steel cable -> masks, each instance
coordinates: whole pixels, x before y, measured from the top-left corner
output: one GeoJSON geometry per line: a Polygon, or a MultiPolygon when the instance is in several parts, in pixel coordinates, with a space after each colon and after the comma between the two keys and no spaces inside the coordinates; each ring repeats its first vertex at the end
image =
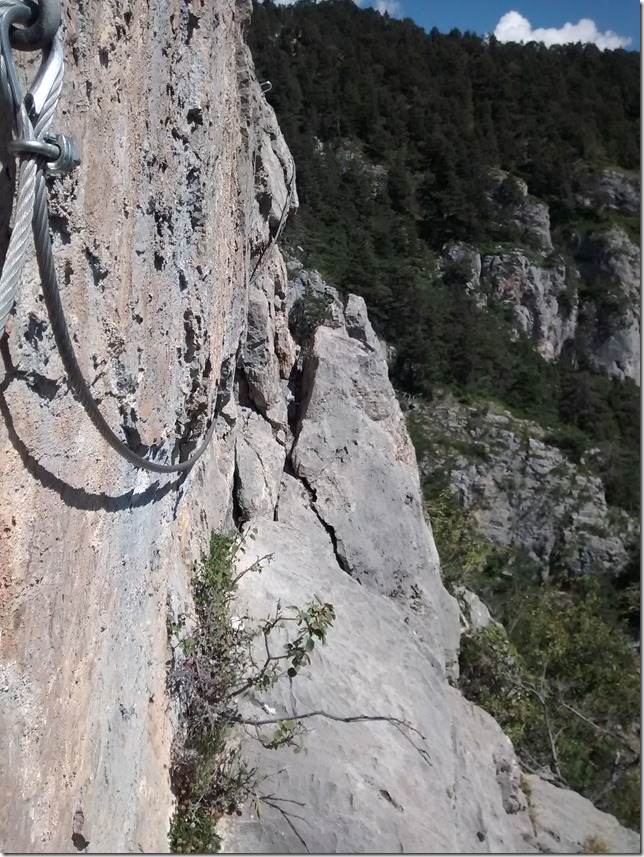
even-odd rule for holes
{"type": "Polygon", "coordinates": [[[36,252],[45,301],[57,348],[67,375],[69,384],[93,424],[104,439],[119,455],[138,468],[159,473],[173,473],[189,470],[207,449],[216,425],[214,416],[202,442],[194,454],[182,462],[170,465],[163,464],[143,458],[130,449],[112,430],[101,413],[94,399],[77,360],[67,326],[61,301],[50,238],[46,182],[41,166],[37,171],[33,223],[36,252]]]}
{"type": "MultiPolygon", "coordinates": [[[[41,154],[21,152],[15,220],[0,280],[0,335],[14,303],[24,264],[31,226],[33,230],[38,265],[44,297],[56,345],[72,391],[85,410],[92,423],[103,438],[119,455],[137,468],[158,473],[175,473],[189,470],[203,454],[211,441],[216,425],[214,409],[209,427],[196,451],[184,461],[176,464],[161,464],[138,455],[112,430],[99,409],[79,365],[68,329],[61,300],[49,231],[48,197],[45,175],[48,160],[41,154]]],[[[60,95],[63,76],[62,61],[33,127],[23,100],[17,108],[15,121],[15,137],[23,144],[44,141],[60,95]]],[[[262,252],[250,277],[251,282],[259,275],[282,232],[290,206],[295,178],[295,171],[287,185],[287,196],[276,232],[262,252]]],[[[4,57],[0,51],[0,86],[8,102],[15,102],[4,57]]],[[[0,0],[0,22],[4,11],[12,7],[26,5],[20,0],[0,0]]]]}

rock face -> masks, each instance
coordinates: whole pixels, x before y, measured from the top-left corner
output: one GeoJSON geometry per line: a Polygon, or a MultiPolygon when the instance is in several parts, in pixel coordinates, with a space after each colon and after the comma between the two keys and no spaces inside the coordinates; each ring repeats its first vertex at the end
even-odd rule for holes
{"type": "MultiPolygon", "coordinates": [[[[500,229],[514,231],[513,241],[522,246],[498,245],[498,252],[481,254],[477,247],[459,241],[446,244],[438,261],[438,273],[446,280],[450,275],[482,309],[499,302],[513,310],[516,335],[521,332],[531,337],[542,357],[550,361],[574,355],[589,362],[593,368],[621,381],[630,379],[640,384],[640,300],[641,252],[620,226],[614,225],[607,230],[571,236],[565,257],[553,251],[548,205],[529,195],[526,182],[498,169],[489,178],[488,200],[500,229]]],[[[577,177],[576,203],[581,207],[630,216],[639,213],[639,187],[616,170],[605,170],[597,174],[584,174],[577,177]]]]}
{"type": "Polygon", "coordinates": [[[633,832],[621,827],[613,816],[596,810],[587,799],[574,792],[558,788],[534,775],[526,775],[523,781],[531,808],[531,814],[539,849],[546,853],[636,853],[640,848],[640,837],[633,832]]]}
{"type": "Polygon", "coordinates": [[[541,569],[544,575],[564,568],[574,574],[588,573],[619,575],[629,562],[629,549],[637,540],[637,522],[625,513],[607,506],[601,480],[575,465],[555,446],[548,443],[543,429],[535,424],[515,418],[500,409],[480,406],[463,406],[448,396],[426,407],[423,413],[431,452],[420,465],[426,475],[446,471],[452,489],[466,508],[471,509],[484,535],[499,547],[522,548],[541,569]]]}
{"type": "Polygon", "coordinates": [[[641,201],[640,194],[639,181],[629,178],[621,172],[613,169],[605,169],[596,174],[584,174],[579,176],[577,180],[578,188],[575,194],[575,200],[578,205],[588,208],[610,209],[625,214],[639,214],[641,201]]]}
{"type": "MultiPolygon", "coordinates": [[[[285,264],[270,240],[296,202],[293,161],[255,79],[243,34],[251,9],[249,0],[219,0],[197,4],[110,0],[65,7],[68,67],[59,128],[74,135],[84,160],[80,170],[52,185],[52,229],[63,298],[82,365],[106,418],[140,449],[177,459],[195,447],[214,407],[217,423],[212,447],[187,476],[161,478],[133,470],[105,446],[68,390],[39,294],[35,264],[30,262],[3,351],[0,439],[0,773],[6,798],[0,806],[1,851],[164,852],[173,804],[168,772],[176,715],[166,693],[167,615],[190,609],[189,571],[210,533],[247,521],[258,526],[258,549],[276,558],[262,576],[246,577],[242,596],[255,616],[280,598],[301,602],[316,592],[335,603],[339,620],[313,672],[271,702],[280,712],[310,706],[341,714],[382,714],[407,720],[418,732],[386,722],[344,724],[322,718],[308,740],[309,754],[283,760],[249,745],[279,796],[304,803],[304,824],[278,811],[229,823],[228,842],[232,850],[351,851],[534,851],[538,848],[512,747],[495,722],[451,687],[459,634],[459,608],[442,586],[431,529],[424,519],[414,455],[389,381],[384,354],[358,297],[343,302],[314,275],[301,271],[289,290],[285,264]]],[[[0,230],[6,232],[11,195],[5,165],[0,176],[0,230]]],[[[263,710],[249,697],[247,711],[263,710]]]]}
{"type": "Polygon", "coordinates": [[[501,170],[494,170],[490,176],[488,198],[495,209],[500,222],[513,226],[519,236],[535,247],[550,252],[553,248],[550,230],[549,208],[545,203],[529,194],[526,182],[501,170]]]}
{"type": "MultiPolygon", "coordinates": [[[[338,620],[312,671],[273,695],[244,701],[246,715],[262,717],[275,709],[278,716],[321,708],[335,715],[380,714],[409,722],[417,732],[387,722],[342,724],[323,718],[314,722],[305,755],[274,753],[251,741],[246,749],[251,763],[259,765],[268,790],[284,801],[299,801],[296,820],[266,806],[260,819],[252,814],[226,824],[224,850],[284,852],[499,851],[533,850],[526,800],[519,787],[519,770],[510,744],[491,718],[465,700],[445,679],[453,670],[459,634],[458,608],[441,583],[432,533],[424,519],[414,453],[388,375],[383,351],[369,323],[363,300],[350,295],[344,307],[332,292],[328,321],[301,341],[293,378],[295,404],[289,455],[283,476],[271,484],[280,491],[274,512],[251,519],[258,531],[252,550],[274,558],[261,575],[244,578],[239,610],[252,616],[264,616],[277,602],[303,604],[315,594],[337,606],[338,620]]],[[[318,294],[326,291],[318,276],[293,267],[295,299],[287,299],[295,319],[303,282],[318,294]]],[[[256,433],[256,473],[262,473],[280,443],[256,433]]]]}
{"type": "MultiPolygon", "coordinates": [[[[525,798],[519,788],[519,773],[508,741],[491,718],[465,700],[445,682],[434,656],[436,649],[435,626],[426,618],[415,633],[406,622],[411,613],[396,599],[382,595],[347,575],[339,566],[330,535],[321,524],[302,485],[288,476],[283,483],[278,515],[286,521],[261,521],[255,548],[260,555],[272,551],[275,561],[245,588],[242,595],[252,615],[263,615],[281,598],[302,605],[315,593],[337,606],[338,618],[326,645],[314,658],[312,668],[265,701],[278,717],[322,708],[333,715],[374,714],[406,719],[427,738],[386,722],[341,724],[320,717],[309,724],[313,730],[306,738],[307,754],[264,750],[253,740],[247,744],[248,757],[269,778],[261,784],[266,794],[275,794],[290,815],[288,822],[278,810],[265,806],[260,819],[252,812],[226,823],[223,851],[239,853],[474,853],[535,851],[525,798]]],[[[260,718],[268,716],[259,703],[248,700],[244,714],[260,718]]]]}
{"type": "Polygon", "coordinates": [[[640,297],[641,253],[619,226],[613,226],[607,231],[572,237],[571,244],[572,262],[554,253],[548,255],[517,249],[499,249],[498,253],[481,256],[477,248],[462,242],[452,242],[444,247],[437,267],[443,279],[454,275],[480,309],[488,308],[491,302],[500,303],[512,310],[516,335],[521,332],[531,337],[543,359],[553,361],[576,353],[588,360],[593,367],[619,380],[631,379],[640,384],[640,297]]]}
{"type": "Polygon", "coordinates": [[[310,490],[316,511],[332,535],[339,564],[355,579],[393,597],[413,598],[417,609],[434,611],[433,623],[450,622],[450,606],[441,596],[442,591],[437,572],[437,557],[423,518],[414,451],[406,431],[402,415],[389,382],[385,357],[367,320],[364,300],[350,295],[345,312],[345,325],[337,328],[320,327],[303,365],[302,387],[305,392],[291,457],[294,473],[310,490]],[[406,515],[393,514],[401,505],[406,508],[406,515]],[[426,578],[431,574],[434,579],[433,592],[426,578]]]}
{"type": "Polygon", "coordinates": [[[641,257],[640,249],[631,242],[623,229],[614,225],[609,231],[573,239],[572,249],[581,274],[586,284],[587,297],[582,304],[580,316],[584,350],[593,366],[620,380],[629,378],[640,384],[640,313],[641,257]]]}
{"type": "MultiPolygon", "coordinates": [[[[52,226],[62,297],[82,365],[103,411],[113,427],[125,426],[129,440],[174,456],[195,446],[216,402],[219,415],[213,446],[188,476],[159,477],[134,470],[106,447],[67,388],[39,292],[35,263],[31,259],[7,340],[4,344],[0,432],[0,773],[5,797],[0,806],[0,850],[74,852],[73,821],[78,812],[91,851],[165,851],[172,804],[168,771],[173,722],[165,695],[167,603],[179,610],[187,600],[189,570],[211,528],[231,527],[235,450],[233,386],[236,358],[247,325],[248,279],[261,248],[266,245],[274,214],[260,205],[270,167],[271,196],[282,205],[293,166],[274,117],[259,90],[242,33],[251,11],[250,0],[221,0],[200,4],[108,0],[100,4],[64,4],[67,76],[54,128],[72,134],[84,160],[80,169],[52,183],[52,226]]],[[[11,199],[3,126],[0,231],[5,231],[11,199]]]]}
{"type": "Polygon", "coordinates": [[[562,262],[552,267],[547,267],[529,260],[522,251],[517,250],[499,255],[484,256],[481,262],[481,282],[490,290],[493,297],[512,308],[519,328],[533,338],[540,354],[547,360],[558,360],[567,344],[573,342],[577,321],[577,296],[567,283],[566,265],[562,262]]]}

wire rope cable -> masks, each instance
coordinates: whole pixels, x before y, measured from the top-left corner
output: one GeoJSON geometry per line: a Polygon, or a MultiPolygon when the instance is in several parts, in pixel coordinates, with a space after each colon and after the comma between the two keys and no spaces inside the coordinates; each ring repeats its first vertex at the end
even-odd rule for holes
{"type": "MultiPolygon", "coordinates": [[[[5,101],[14,104],[15,112],[13,149],[19,154],[20,162],[17,185],[17,200],[13,227],[0,279],[0,335],[5,328],[7,319],[15,301],[32,229],[43,292],[55,342],[72,391],[103,438],[116,452],[135,467],[157,473],[175,473],[189,470],[203,454],[211,441],[216,424],[214,415],[200,445],[190,457],[176,464],[164,464],[139,456],[113,431],[98,408],[78,363],[67,325],[60,295],[49,231],[48,196],[45,178],[46,160],[33,143],[44,143],[61,92],[64,66],[61,59],[54,74],[49,74],[48,91],[34,125],[29,117],[26,105],[28,98],[17,100],[16,84],[11,81],[11,59],[8,53],[7,36],[10,24],[17,21],[26,21],[32,10],[20,0],[0,0],[0,26],[3,37],[0,55],[0,85],[5,101]]],[[[51,47],[63,54],[57,36],[51,47]]]]}
{"type": "MultiPolygon", "coordinates": [[[[41,46],[43,32],[52,27],[52,10],[59,7],[58,0],[43,0],[44,22],[33,24],[33,8],[22,0],[0,0],[0,89],[6,101],[14,105],[14,139],[8,148],[20,158],[17,185],[17,200],[13,227],[0,279],[0,335],[4,329],[15,300],[25,262],[27,249],[32,229],[45,302],[55,342],[71,389],[101,436],[121,457],[137,468],[157,473],[176,473],[190,470],[209,446],[216,426],[216,404],[203,439],[193,454],[183,461],[172,464],[164,464],[136,454],[111,428],[98,407],[78,362],[67,324],[59,288],[49,230],[48,192],[45,177],[46,170],[55,174],[66,171],[81,162],[69,138],[49,134],[49,127],[59,99],[63,78],[62,46],[56,35],[46,47],[40,71],[25,98],[21,95],[10,48],[10,28],[13,23],[30,23],[29,27],[12,31],[12,38],[22,33],[21,49],[31,50],[41,46]],[[29,42],[30,26],[33,31],[35,41],[29,42]],[[47,157],[59,158],[52,163],[47,157]]],[[[262,252],[250,276],[250,282],[259,276],[283,230],[291,203],[295,178],[295,166],[287,187],[287,196],[277,229],[262,252]]]]}

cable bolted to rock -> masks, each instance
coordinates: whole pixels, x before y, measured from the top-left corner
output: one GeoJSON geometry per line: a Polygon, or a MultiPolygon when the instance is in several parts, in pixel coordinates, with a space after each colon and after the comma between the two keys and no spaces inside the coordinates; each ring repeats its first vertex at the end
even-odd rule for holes
{"type": "MultiPolygon", "coordinates": [[[[34,22],[34,5],[23,0],[0,0],[0,86],[6,102],[14,106],[14,138],[8,145],[8,150],[20,158],[15,220],[0,280],[0,335],[4,329],[15,300],[25,262],[26,251],[32,229],[44,297],[56,345],[71,388],[98,432],[117,453],[136,468],[158,473],[174,473],[188,471],[208,448],[216,426],[214,411],[208,428],[198,449],[187,460],[174,464],[164,464],[139,456],[114,432],[101,413],[79,365],[68,329],[59,289],[49,231],[48,196],[44,173],[60,175],[79,165],[80,159],[72,140],[62,135],[50,134],[49,128],[61,91],[64,68],[62,46],[56,33],[60,22],[60,0],[40,0],[38,16],[34,22]],[[23,100],[11,49],[12,44],[23,51],[43,48],[43,61],[36,77],[23,100]],[[18,22],[27,25],[20,29],[14,27],[18,22]]],[[[291,202],[295,180],[295,168],[287,185],[287,196],[277,229],[257,261],[249,279],[254,280],[262,271],[284,227],[291,202]]]]}
{"type": "MultiPolygon", "coordinates": [[[[25,261],[26,252],[32,228],[45,301],[56,344],[71,388],[95,427],[107,443],[120,455],[135,467],[157,473],[175,473],[189,470],[203,454],[211,441],[215,427],[214,415],[201,443],[193,455],[178,464],[164,464],[144,458],[133,451],[110,427],[101,413],[84,378],[71,341],[60,296],[49,231],[48,196],[44,173],[61,174],[79,165],[80,159],[71,138],[47,133],[61,92],[64,69],[62,47],[55,32],[44,52],[40,70],[23,100],[11,50],[11,41],[29,30],[16,30],[13,24],[32,22],[33,8],[20,0],[0,0],[0,87],[6,102],[14,106],[14,140],[7,146],[20,160],[15,220],[0,280],[0,334],[4,329],[10,312],[14,304],[25,261]]],[[[44,25],[36,28],[38,32],[51,26],[51,14],[44,25]]],[[[51,13],[51,0],[46,0],[45,5],[51,13]]]]}

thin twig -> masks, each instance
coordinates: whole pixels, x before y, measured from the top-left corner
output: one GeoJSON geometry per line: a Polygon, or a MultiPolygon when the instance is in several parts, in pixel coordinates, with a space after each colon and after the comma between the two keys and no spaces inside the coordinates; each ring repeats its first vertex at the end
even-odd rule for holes
{"type": "Polygon", "coordinates": [[[421,732],[406,721],[392,716],[378,715],[358,715],[345,717],[332,714],[323,710],[317,710],[312,712],[301,713],[283,717],[265,718],[260,719],[244,718],[237,714],[230,718],[232,722],[258,727],[277,724],[287,720],[301,720],[316,717],[322,717],[333,721],[345,723],[374,722],[387,722],[393,724],[401,734],[431,767],[433,765],[427,751],[416,745],[404,731],[402,727],[416,734],[425,742],[425,737],[421,732]]]}
{"type": "Polygon", "coordinates": [[[251,565],[237,574],[232,580],[230,584],[230,590],[234,589],[238,583],[248,572],[253,571],[259,568],[261,563],[265,561],[269,564],[274,560],[274,552],[263,556],[254,561],[251,565]]]}
{"type": "Polygon", "coordinates": [[[269,801],[276,801],[290,803],[297,805],[301,807],[305,807],[306,803],[304,802],[286,798],[280,797],[272,794],[270,795],[259,795],[260,799],[266,802],[269,801]]]}
{"type": "MultiPolygon", "coordinates": [[[[559,778],[563,780],[558,761],[558,757],[555,742],[550,725],[547,702],[545,697],[535,686],[530,683],[510,678],[511,683],[520,688],[528,691],[536,697],[542,706],[544,718],[544,723],[548,735],[554,772],[559,778]]],[[[545,679],[545,666],[544,668],[544,674],[542,678],[542,686],[545,679]]]]}
{"type": "Polygon", "coordinates": [[[623,737],[598,725],[572,706],[565,702],[560,697],[559,701],[561,705],[582,720],[599,732],[609,737],[611,737],[628,747],[627,743],[623,737]]]}
{"type": "MultiPolygon", "coordinates": [[[[279,812],[282,816],[292,831],[305,849],[306,853],[310,853],[307,843],[299,833],[291,820],[291,814],[278,805],[267,799],[261,798],[266,804],[279,812]]],[[[299,820],[306,821],[306,819],[304,819],[299,816],[292,816],[298,818],[299,820]]]]}

